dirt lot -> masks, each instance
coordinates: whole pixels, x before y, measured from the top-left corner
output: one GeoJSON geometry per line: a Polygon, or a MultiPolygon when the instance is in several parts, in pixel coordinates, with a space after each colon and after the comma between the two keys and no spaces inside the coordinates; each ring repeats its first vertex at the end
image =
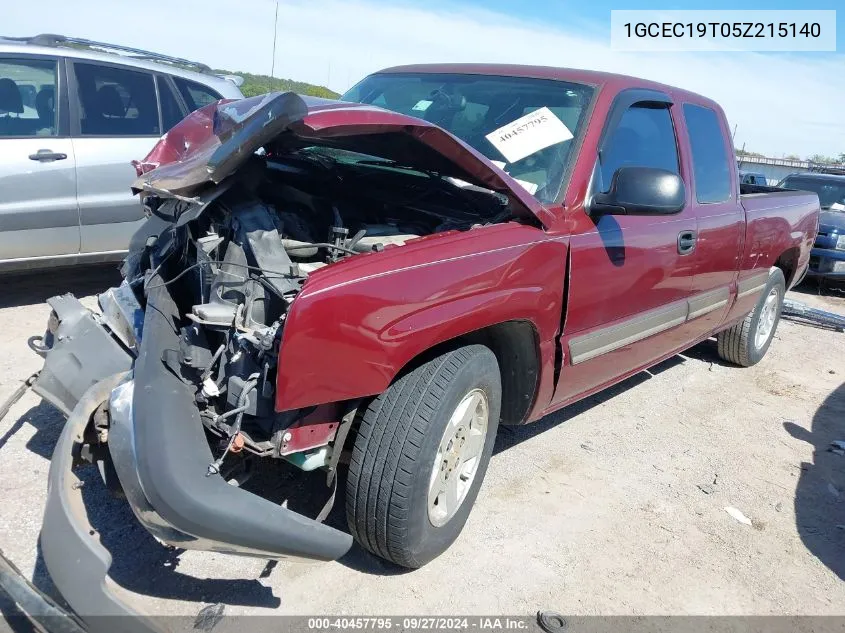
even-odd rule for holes
{"type": "MultiPolygon", "coordinates": [[[[462,536],[450,551],[420,571],[400,571],[356,548],[341,561],[330,563],[283,562],[268,570],[263,562],[208,553],[167,551],[136,524],[126,505],[108,498],[92,476],[86,502],[97,505],[93,521],[116,558],[111,575],[142,611],[152,614],[194,614],[206,604],[224,603],[227,613],[296,614],[449,614],[532,613],[542,608],[572,614],[845,614],[845,457],[827,451],[831,440],[845,440],[845,334],[782,321],[768,356],[754,369],[733,368],[720,362],[710,341],[604,393],[526,427],[503,431],[476,506],[462,536]],[[724,511],[727,505],[741,510],[754,523],[744,526],[724,511]]],[[[50,455],[64,419],[30,392],[0,425],[0,475],[3,502],[0,506],[0,548],[41,587],[50,587],[37,544],[50,455]]],[[[88,297],[118,280],[111,268],[3,279],[0,300],[0,401],[41,364],[25,345],[28,337],[42,332],[48,313],[45,297],[69,290],[88,297]]],[[[845,295],[818,296],[814,287],[790,296],[845,314],[845,295]]],[[[253,485],[278,488],[289,471],[272,464],[253,485]]],[[[328,521],[345,525],[341,502],[328,521]]]]}

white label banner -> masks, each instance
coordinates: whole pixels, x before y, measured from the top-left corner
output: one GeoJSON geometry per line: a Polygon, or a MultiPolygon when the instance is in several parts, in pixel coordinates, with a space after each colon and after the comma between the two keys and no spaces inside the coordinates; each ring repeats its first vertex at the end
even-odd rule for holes
{"type": "Polygon", "coordinates": [[[513,163],[550,146],[573,138],[573,134],[557,116],[546,107],[542,107],[490,133],[486,137],[506,159],[509,163],[513,163]]]}
{"type": "Polygon", "coordinates": [[[835,52],[837,48],[837,24],[836,9],[797,9],[748,9],[716,10],[706,9],[684,10],[612,10],[610,23],[611,51],[628,51],[682,52],[687,51],[752,51],[769,52],[776,51],[799,52],[820,51],[835,52]]]}

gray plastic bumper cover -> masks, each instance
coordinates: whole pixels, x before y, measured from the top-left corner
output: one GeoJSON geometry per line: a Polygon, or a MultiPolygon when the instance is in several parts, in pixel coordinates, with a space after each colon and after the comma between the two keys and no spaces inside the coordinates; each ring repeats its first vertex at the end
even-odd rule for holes
{"type": "Polygon", "coordinates": [[[131,414],[132,424],[131,443],[109,444],[118,476],[136,515],[159,538],[183,548],[205,549],[266,558],[297,557],[322,560],[333,560],[342,556],[352,547],[351,535],[322,524],[251,493],[229,485],[220,475],[206,476],[208,464],[214,460],[190,390],[161,362],[163,350],[178,348],[178,334],[173,324],[178,322],[178,309],[164,286],[150,289],[145,318],[144,334],[135,367],[131,414]],[[126,482],[126,451],[131,450],[135,477],[126,482]],[[140,503],[133,503],[133,487],[145,499],[140,503]],[[144,516],[166,531],[157,530],[144,516]]]}
{"type": "Polygon", "coordinates": [[[74,449],[79,442],[93,412],[108,396],[111,390],[125,378],[127,374],[117,374],[98,383],[87,390],[71,413],[55,448],[50,465],[47,501],[40,539],[44,561],[54,583],[70,606],[81,616],[91,631],[104,631],[123,630],[132,633],[158,630],[155,626],[117,598],[110,588],[111,580],[106,576],[112,560],[109,552],[101,545],[97,533],[89,522],[81,491],[82,483],[73,471],[74,449]],[[115,617],[120,617],[120,626],[116,627],[115,617]]]}
{"type": "Polygon", "coordinates": [[[107,574],[112,560],[89,521],[81,493],[81,481],[73,471],[74,454],[95,409],[109,399],[112,424],[108,446],[122,487],[135,516],[157,539],[184,548],[204,549],[265,558],[298,557],[331,561],[344,555],[352,546],[351,536],[227,484],[219,475],[205,477],[206,467],[213,459],[195,406],[186,387],[160,362],[162,350],[179,342],[173,325],[175,305],[163,289],[149,299],[143,340],[134,374],[118,373],[88,388],[69,417],[51,460],[47,501],[41,533],[42,553],[52,580],[68,603],[93,631],[125,630],[132,633],[159,629],[116,597],[107,574]],[[118,627],[112,617],[121,617],[118,627]]]}

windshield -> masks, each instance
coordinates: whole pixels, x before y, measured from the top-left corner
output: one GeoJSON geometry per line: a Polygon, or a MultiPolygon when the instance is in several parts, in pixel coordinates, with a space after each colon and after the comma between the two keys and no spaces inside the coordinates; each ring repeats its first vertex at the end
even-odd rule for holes
{"type": "Polygon", "coordinates": [[[833,204],[845,205],[845,179],[834,179],[808,178],[800,177],[788,177],[782,182],[781,186],[786,188],[810,191],[819,195],[821,209],[829,209],[833,204]]]}
{"type": "Polygon", "coordinates": [[[541,202],[554,202],[558,197],[574,146],[583,132],[587,109],[594,91],[590,86],[553,80],[461,74],[400,73],[371,75],[346,92],[340,100],[370,104],[426,120],[443,128],[473,147],[508,173],[541,202]]]}

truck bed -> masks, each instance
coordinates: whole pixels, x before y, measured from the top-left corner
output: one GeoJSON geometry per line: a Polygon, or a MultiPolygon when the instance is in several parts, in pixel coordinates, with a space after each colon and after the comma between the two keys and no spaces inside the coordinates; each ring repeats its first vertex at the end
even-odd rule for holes
{"type": "Polygon", "coordinates": [[[818,229],[819,198],[815,193],[761,185],[742,184],[740,188],[740,201],[746,212],[747,225],[743,269],[755,267],[756,258],[761,254],[774,265],[776,257],[785,260],[780,262],[788,272],[786,282],[790,288],[809,263],[809,254],[818,229]]]}

